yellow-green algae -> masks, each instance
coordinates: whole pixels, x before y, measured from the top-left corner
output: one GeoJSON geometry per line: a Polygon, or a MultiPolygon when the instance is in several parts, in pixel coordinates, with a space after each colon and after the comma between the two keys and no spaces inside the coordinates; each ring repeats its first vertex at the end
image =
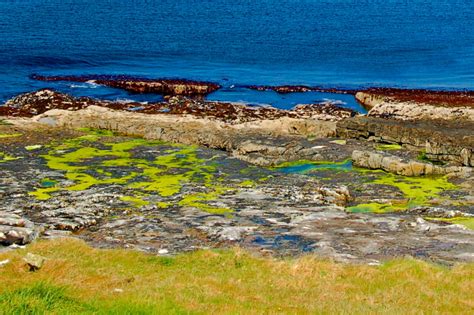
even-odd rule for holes
{"type": "Polygon", "coordinates": [[[426,220],[435,221],[445,222],[455,224],[459,224],[464,226],[469,229],[474,230],[474,217],[463,217],[445,218],[441,218],[425,217],[426,220]]]}
{"type": "Polygon", "coordinates": [[[427,205],[433,199],[444,199],[439,195],[444,191],[457,189],[457,186],[449,182],[446,176],[433,176],[411,177],[402,176],[389,173],[382,170],[371,170],[359,168],[354,168],[350,160],[346,160],[341,162],[315,161],[300,160],[281,164],[273,169],[286,173],[306,173],[317,170],[351,171],[365,174],[376,175],[377,178],[371,181],[371,183],[381,185],[386,185],[398,188],[403,194],[406,200],[396,201],[392,203],[379,203],[375,202],[348,207],[347,210],[351,212],[366,212],[381,213],[406,210],[418,206],[427,205]]]}
{"type": "Polygon", "coordinates": [[[25,149],[29,151],[37,150],[42,148],[42,145],[31,145],[29,146],[25,146],[25,149]]]}
{"type": "Polygon", "coordinates": [[[383,151],[401,150],[402,148],[402,146],[398,144],[379,144],[375,146],[376,150],[383,151]]]}
{"type": "MultiPolygon", "coordinates": [[[[137,147],[165,145],[161,142],[149,141],[142,139],[128,139],[114,143],[113,138],[107,139],[112,133],[85,130],[90,134],[69,140],[61,144],[51,147],[47,154],[41,155],[46,161],[48,168],[64,172],[65,179],[74,182],[71,186],[63,187],[56,186],[39,188],[29,194],[41,200],[46,200],[52,197],[52,193],[62,190],[85,190],[93,186],[102,185],[122,185],[130,189],[132,193],[120,199],[138,207],[152,203],[148,200],[152,193],[156,193],[163,198],[174,197],[181,192],[184,184],[194,182],[201,183],[205,190],[204,192],[186,194],[176,201],[178,205],[194,207],[204,211],[215,213],[231,212],[231,209],[211,206],[207,202],[216,199],[230,188],[219,184],[215,175],[216,167],[205,163],[209,161],[197,157],[197,148],[192,146],[166,145],[173,147],[150,160],[142,158],[135,158],[132,151],[137,147]]],[[[159,208],[166,208],[173,205],[169,202],[161,201],[156,204],[159,208]]]]}
{"type": "Polygon", "coordinates": [[[343,139],[338,139],[336,140],[330,141],[330,143],[332,143],[340,145],[345,145],[347,144],[347,140],[343,139]]]}
{"type": "Polygon", "coordinates": [[[23,135],[21,133],[17,133],[15,134],[0,134],[0,139],[10,138],[15,137],[19,137],[23,135]]]}
{"type": "Polygon", "coordinates": [[[5,162],[17,160],[21,158],[22,157],[15,157],[4,152],[0,152],[0,163],[4,163],[5,162]]]}
{"type": "Polygon", "coordinates": [[[443,191],[450,190],[454,190],[458,188],[457,186],[449,182],[446,176],[432,176],[410,177],[396,175],[382,171],[372,171],[357,169],[354,170],[361,172],[371,172],[376,173],[380,176],[371,182],[374,184],[386,185],[398,188],[403,194],[407,201],[388,204],[376,203],[360,204],[352,207],[348,207],[347,210],[351,212],[370,212],[381,213],[406,210],[415,207],[429,204],[429,201],[435,198],[441,198],[440,195],[443,191]]]}

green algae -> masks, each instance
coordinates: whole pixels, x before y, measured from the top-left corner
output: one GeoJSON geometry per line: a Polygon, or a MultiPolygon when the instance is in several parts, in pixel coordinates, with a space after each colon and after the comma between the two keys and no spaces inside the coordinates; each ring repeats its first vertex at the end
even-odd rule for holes
{"type": "Polygon", "coordinates": [[[398,144],[379,144],[375,146],[375,149],[379,151],[390,151],[401,150],[402,148],[402,146],[398,144]]]}
{"type": "Polygon", "coordinates": [[[13,125],[12,123],[4,119],[0,119],[0,125],[9,126],[13,125]]]}
{"type": "Polygon", "coordinates": [[[251,180],[246,180],[242,181],[239,185],[241,187],[247,188],[251,188],[256,186],[256,182],[251,180]]]}
{"type": "MultiPolygon", "coordinates": [[[[363,204],[359,204],[345,209],[350,212],[361,212],[382,213],[399,211],[403,211],[414,207],[428,205],[435,199],[442,200],[446,198],[440,195],[445,191],[458,189],[457,186],[449,182],[447,176],[433,176],[409,177],[397,175],[380,170],[371,170],[353,167],[351,161],[347,160],[340,162],[318,162],[303,160],[285,163],[283,163],[272,169],[285,173],[295,173],[310,174],[315,171],[324,170],[328,170],[350,172],[356,172],[362,176],[367,175],[374,177],[369,180],[369,184],[390,186],[398,189],[403,195],[406,200],[396,200],[390,203],[382,203],[374,202],[363,204]]],[[[318,178],[321,180],[329,178],[318,178]]]]}
{"type": "Polygon", "coordinates": [[[120,197],[120,200],[130,203],[138,207],[150,205],[150,202],[142,199],[143,198],[132,196],[124,196],[120,197]]]}
{"type": "Polygon", "coordinates": [[[0,139],[10,138],[15,137],[19,137],[23,135],[24,134],[18,133],[14,134],[0,134],[0,139]]]}
{"type": "Polygon", "coordinates": [[[433,221],[444,222],[454,224],[458,224],[463,226],[467,228],[467,229],[474,230],[474,217],[463,217],[445,218],[441,218],[425,217],[426,220],[433,221]]]}
{"type": "Polygon", "coordinates": [[[332,143],[340,145],[345,145],[347,144],[347,140],[342,139],[338,139],[336,140],[330,141],[330,143],[332,143]]]}
{"type": "Polygon", "coordinates": [[[28,151],[32,151],[40,149],[44,146],[41,145],[31,145],[29,146],[25,146],[25,149],[28,151]]]}
{"type": "Polygon", "coordinates": [[[129,191],[119,199],[135,207],[150,205],[154,196],[158,195],[163,201],[154,202],[159,208],[168,208],[175,204],[192,207],[211,213],[230,213],[231,209],[213,206],[208,204],[230,189],[221,185],[222,179],[217,176],[216,165],[209,162],[214,159],[203,159],[198,156],[198,148],[193,146],[172,145],[157,141],[148,141],[143,139],[131,138],[117,140],[112,133],[100,131],[82,130],[90,133],[86,135],[65,141],[59,144],[48,146],[48,153],[41,155],[49,168],[63,173],[66,180],[73,183],[63,187],[56,186],[37,188],[29,194],[40,200],[46,200],[52,197],[54,193],[62,190],[71,191],[79,191],[102,185],[120,185],[129,191]],[[147,147],[159,149],[165,146],[170,149],[162,150],[157,154],[145,157],[137,156],[136,149],[147,147]],[[184,185],[192,185],[193,183],[202,188],[195,192],[182,194],[184,185]],[[166,199],[172,198],[173,204],[166,199]]]}
{"type": "MultiPolygon", "coordinates": [[[[394,187],[401,191],[406,199],[406,201],[390,203],[389,204],[377,203],[360,204],[352,207],[348,207],[346,211],[353,212],[366,212],[383,213],[388,212],[401,211],[420,206],[429,205],[433,199],[443,199],[441,193],[448,190],[454,190],[458,188],[457,186],[449,182],[446,176],[434,176],[408,177],[396,175],[382,171],[370,171],[371,173],[375,173],[379,176],[374,180],[371,183],[379,185],[386,185],[394,187]]],[[[362,171],[367,173],[367,170],[362,171]]]]}
{"type": "Polygon", "coordinates": [[[425,151],[421,151],[417,157],[418,160],[423,162],[427,162],[436,165],[445,165],[445,163],[441,161],[436,161],[429,158],[427,156],[425,151]]]}
{"type": "Polygon", "coordinates": [[[4,152],[0,152],[0,163],[2,163],[17,160],[22,158],[20,157],[15,157],[4,152]]]}
{"type": "Polygon", "coordinates": [[[61,188],[57,187],[58,181],[46,178],[40,182],[41,188],[36,189],[35,191],[28,193],[31,195],[36,197],[36,199],[41,200],[47,200],[50,198],[51,194],[60,190],[60,189],[61,188]]]}

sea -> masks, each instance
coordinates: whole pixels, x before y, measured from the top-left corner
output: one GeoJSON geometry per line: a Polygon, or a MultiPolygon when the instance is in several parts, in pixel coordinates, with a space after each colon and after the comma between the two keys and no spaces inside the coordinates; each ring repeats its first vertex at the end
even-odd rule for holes
{"type": "Polygon", "coordinates": [[[75,95],[122,101],[152,102],[162,100],[160,95],[139,95],[87,83],[56,82],[52,83],[35,81],[29,78],[31,74],[51,75],[122,74],[153,78],[182,78],[218,82],[224,89],[207,96],[211,100],[242,102],[257,105],[265,104],[286,109],[300,103],[333,101],[359,111],[364,111],[351,95],[327,93],[296,93],[282,95],[274,92],[259,92],[246,89],[246,85],[268,85],[299,84],[335,88],[355,89],[374,86],[457,90],[474,89],[474,1],[462,0],[253,0],[159,0],[155,1],[107,0],[0,0],[0,103],[20,93],[48,87],[75,95]]]}

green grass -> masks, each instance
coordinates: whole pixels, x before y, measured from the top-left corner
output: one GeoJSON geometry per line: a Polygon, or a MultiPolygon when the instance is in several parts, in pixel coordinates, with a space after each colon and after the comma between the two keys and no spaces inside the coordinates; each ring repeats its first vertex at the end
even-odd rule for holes
{"type": "Polygon", "coordinates": [[[158,313],[169,314],[185,314],[189,312],[183,310],[172,303],[167,301],[162,301],[158,304],[149,304],[139,303],[118,298],[111,301],[92,300],[88,301],[83,301],[74,297],[72,288],[61,287],[43,282],[35,282],[28,286],[0,294],[0,314],[154,314],[158,313]]]}
{"type": "Polygon", "coordinates": [[[472,296],[474,288],[474,264],[463,264],[450,268],[438,266],[411,259],[395,260],[377,267],[364,265],[344,265],[309,256],[296,259],[277,259],[256,257],[240,249],[216,251],[201,251],[170,257],[160,257],[128,250],[95,250],[79,240],[55,240],[38,242],[23,250],[0,254],[0,260],[10,259],[12,263],[0,268],[0,314],[141,314],[227,313],[238,314],[287,313],[295,314],[310,313],[354,313],[358,314],[383,313],[409,314],[414,313],[469,313],[474,307],[472,296]],[[28,272],[22,260],[28,251],[48,258],[43,268],[36,272],[28,272]]]}

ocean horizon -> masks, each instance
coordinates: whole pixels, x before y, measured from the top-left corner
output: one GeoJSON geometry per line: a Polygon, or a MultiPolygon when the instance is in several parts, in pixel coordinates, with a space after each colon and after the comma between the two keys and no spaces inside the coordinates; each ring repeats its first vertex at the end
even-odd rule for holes
{"type": "Polygon", "coordinates": [[[32,80],[28,77],[35,72],[44,75],[123,74],[155,78],[181,78],[211,81],[221,84],[225,89],[208,97],[215,100],[271,104],[278,107],[289,108],[299,102],[311,102],[334,98],[338,101],[352,102],[334,95],[314,95],[282,97],[273,93],[256,93],[233,87],[252,84],[268,85],[293,84],[317,85],[323,87],[358,88],[375,86],[456,90],[474,89],[474,3],[467,1],[417,1],[292,0],[283,2],[271,0],[255,1],[116,1],[50,1],[0,1],[0,32],[2,36],[0,43],[0,101],[4,101],[20,93],[48,87],[76,95],[118,100],[152,101],[159,100],[159,96],[130,95],[125,92],[86,84],[48,83],[32,80]]]}

